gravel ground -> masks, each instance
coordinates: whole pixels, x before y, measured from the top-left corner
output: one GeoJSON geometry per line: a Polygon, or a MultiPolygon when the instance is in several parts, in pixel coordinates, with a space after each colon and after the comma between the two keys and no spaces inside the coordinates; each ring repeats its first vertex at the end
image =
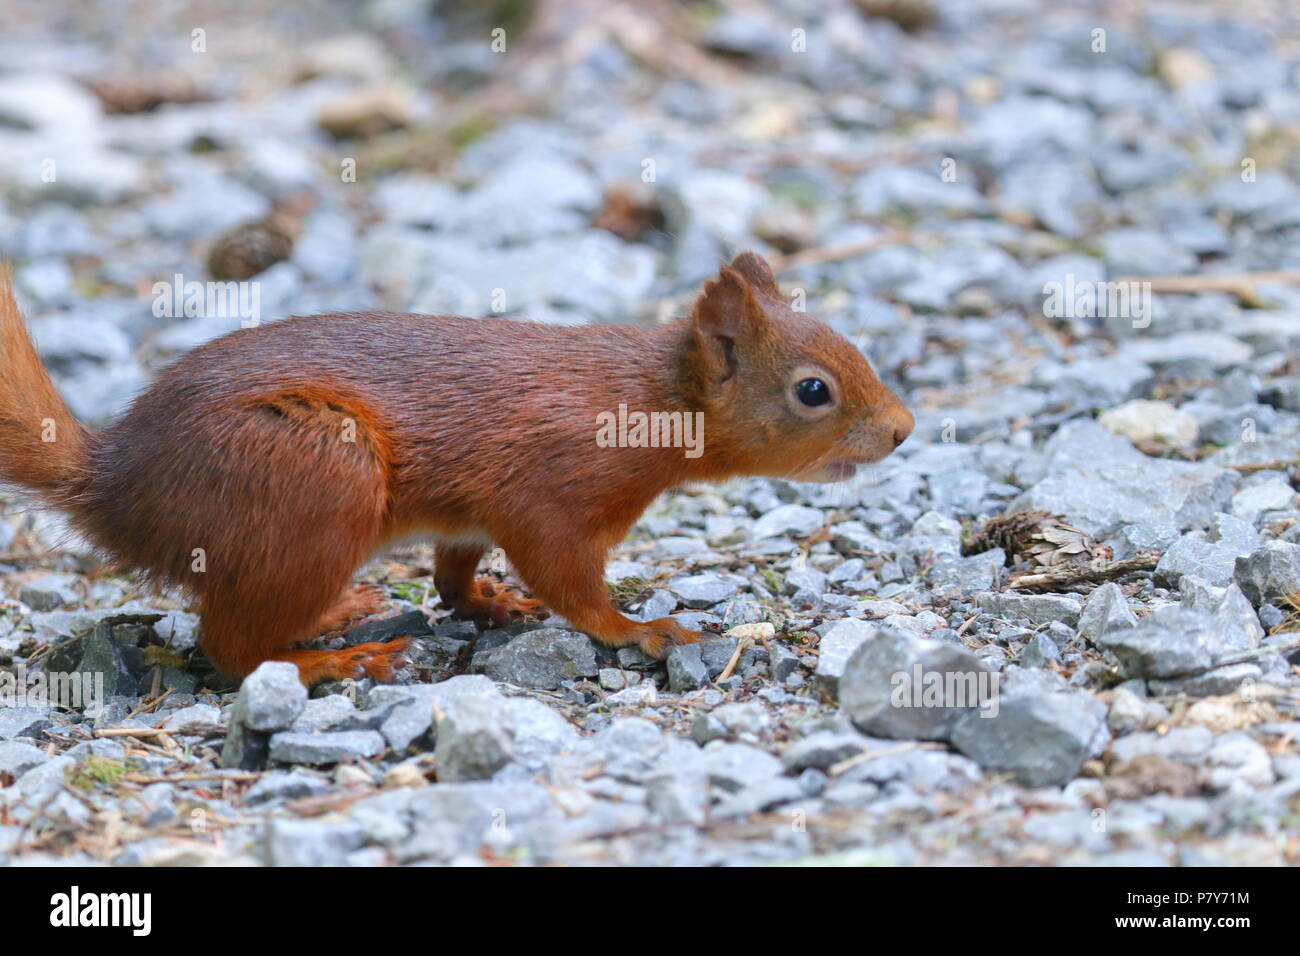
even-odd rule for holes
{"type": "Polygon", "coordinates": [[[0,708],[0,862],[140,864],[744,864],[774,861],[898,864],[1296,864],[1300,849],[1300,497],[1300,17],[1284,3],[1055,3],[1030,0],[780,0],[693,5],[585,3],[499,6],[383,0],[365,3],[53,4],[14,0],[0,53],[0,244],[42,354],[79,417],[106,422],[176,354],[252,319],[369,308],[649,324],[679,315],[722,258],[751,247],[776,262],[786,292],[857,343],[918,416],[915,436],[891,458],[836,486],[757,480],[686,489],[659,500],[610,559],[611,594],[636,618],[676,613],[717,636],[657,663],[628,648],[615,653],[552,621],[479,632],[438,605],[427,546],[382,555],[359,573],[388,594],[382,615],[320,640],[328,647],[413,632],[413,665],[394,686],[350,681],[303,690],[289,664],[265,664],[238,689],[214,674],[196,649],[197,621],[178,596],[150,594],[100,562],[51,515],[10,496],[0,527],[0,680],[78,673],[105,681],[101,708],[57,708],[11,695],[0,708]],[[978,703],[897,698],[895,674],[978,675],[978,703]],[[177,284],[251,278],[239,308],[187,309],[177,284]]]}

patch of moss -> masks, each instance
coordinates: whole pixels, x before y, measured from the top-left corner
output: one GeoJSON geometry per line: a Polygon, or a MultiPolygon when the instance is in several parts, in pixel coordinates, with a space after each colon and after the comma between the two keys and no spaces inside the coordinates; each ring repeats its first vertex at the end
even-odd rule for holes
{"type": "Polygon", "coordinates": [[[650,582],[646,579],[635,575],[616,582],[607,582],[607,588],[611,602],[614,606],[622,608],[636,600],[650,587],[650,582]]]}
{"type": "Polygon", "coordinates": [[[775,595],[781,595],[784,585],[784,577],[776,571],[770,568],[764,570],[760,573],[760,577],[765,588],[775,595]]]}
{"type": "Polygon", "coordinates": [[[389,585],[389,590],[392,594],[417,606],[423,605],[426,595],[426,590],[430,600],[436,600],[438,593],[430,581],[406,581],[389,585]]]}
{"type": "Polygon", "coordinates": [[[130,769],[126,762],[92,754],[76,767],[68,770],[67,779],[69,785],[88,792],[93,790],[97,784],[112,788],[130,769]]]}

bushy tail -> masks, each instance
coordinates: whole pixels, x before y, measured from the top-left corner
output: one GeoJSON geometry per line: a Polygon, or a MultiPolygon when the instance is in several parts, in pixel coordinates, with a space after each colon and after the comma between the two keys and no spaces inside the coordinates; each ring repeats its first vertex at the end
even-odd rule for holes
{"type": "Polygon", "coordinates": [[[14,295],[11,275],[6,267],[0,271],[0,481],[18,484],[47,494],[65,491],[84,466],[88,433],[75,418],[58,393],[43,366],[25,326],[14,295]]]}

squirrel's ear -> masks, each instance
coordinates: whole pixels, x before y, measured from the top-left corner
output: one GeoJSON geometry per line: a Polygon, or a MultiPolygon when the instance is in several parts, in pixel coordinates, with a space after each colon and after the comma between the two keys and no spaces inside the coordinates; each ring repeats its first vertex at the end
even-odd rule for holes
{"type": "Polygon", "coordinates": [[[757,288],[780,295],[780,290],[775,276],[767,261],[754,252],[747,251],[739,254],[732,260],[730,267],[740,274],[748,283],[757,288]]]}
{"type": "Polygon", "coordinates": [[[700,331],[716,337],[734,341],[741,336],[742,330],[753,329],[764,320],[762,311],[740,273],[729,266],[724,266],[717,279],[707,281],[695,304],[693,315],[694,324],[700,331]]]}
{"type": "Polygon", "coordinates": [[[736,351],[737,342],[761,331],[767,321],[744,278],[736,270],[724,265],[717,279],[707,281],[695,304],[692,317],[697,343],[707,363],[707,376],[717,382],[725,381],[735,374],[738,366],[736,351]]]}

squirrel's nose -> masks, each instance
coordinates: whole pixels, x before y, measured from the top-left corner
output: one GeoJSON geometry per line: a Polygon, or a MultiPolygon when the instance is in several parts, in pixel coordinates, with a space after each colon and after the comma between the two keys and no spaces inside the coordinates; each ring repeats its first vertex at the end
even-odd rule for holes
{"type": "Polygon", "coordinates": [[[912,433],[914,426],[914,418],[908,410],[899,405],[898,413],[895,417],[893,433],[894,449],[898,448],[912,433]]]}

